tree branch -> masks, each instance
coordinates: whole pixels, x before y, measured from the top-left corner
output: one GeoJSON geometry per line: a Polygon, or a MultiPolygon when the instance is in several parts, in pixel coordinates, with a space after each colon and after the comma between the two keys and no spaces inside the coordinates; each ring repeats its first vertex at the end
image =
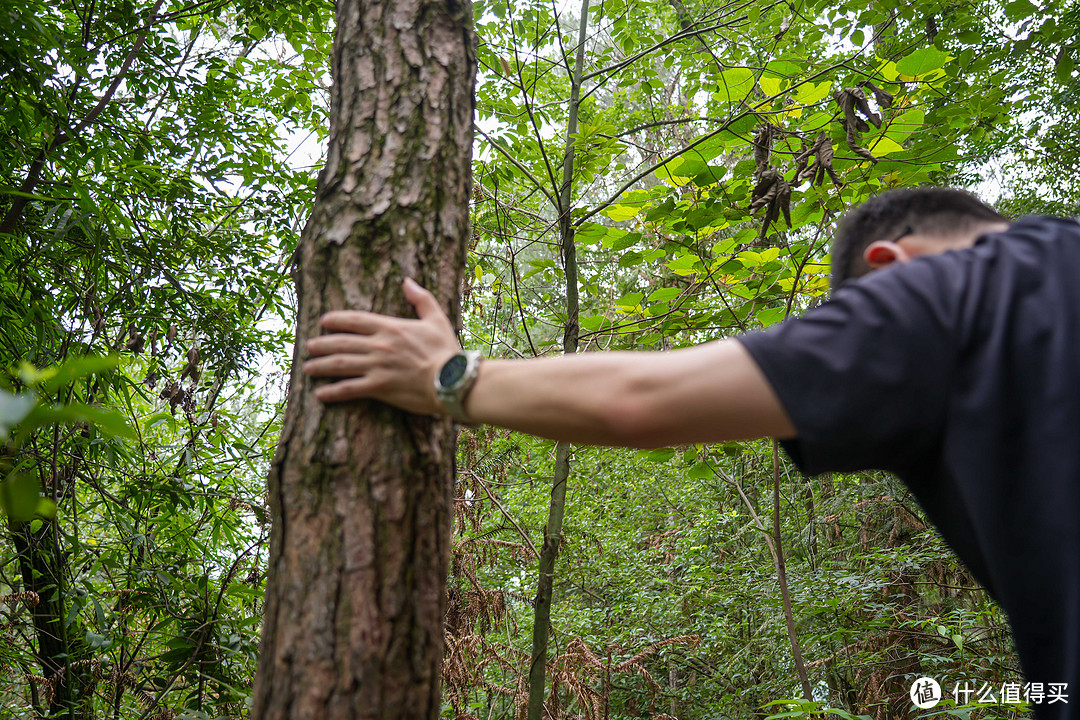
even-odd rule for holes
{"type": "MultiPolygon", "coordinates": [[[[51,143],[40,151],[31,164],[19,192],[30,195],[39,182],[48,154],[78,135],[87,127],[95,121],[112,98],[142,47],[150,28],[157,22],[159,10],[165,0],[157,0],[150,13],[150,17],[141,30],[132,48],[124,59],[118,72],[103,95],[95,105],[69,134],[65,132],[58,133],[51,143]]],[[[16,196],[0,224],[0,234],[10,234],[21,217],[29,198],[25,196],[16,196]]]]}

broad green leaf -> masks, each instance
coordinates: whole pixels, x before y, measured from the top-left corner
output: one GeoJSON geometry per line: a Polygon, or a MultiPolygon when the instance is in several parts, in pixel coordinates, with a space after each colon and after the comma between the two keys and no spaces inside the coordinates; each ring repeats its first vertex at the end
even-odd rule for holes
{"type": "Polygon", "coordinates": [[[917,77],[938,69],[954,58],[933,46],[919,49],[906,56],[896,64],[896,70],[901,74],[913,77],[917,77]]]}
{"type": "Polygon", "coordinates": [[[1074,70],[1074,59],[1067,53],[1062,55],[1061,60],[1055,65],[1055,79],[1061,84],[1070,86],[1073,81],[1072,74],[1074,70]]]}
{"type": "Polygon", "coordinates": [[[768,308],[760,311],[755,315],[758,321],[763,327],[767,327],[783,320],[786,312],[785,307],[778,307],[774,308],[768,308]]]}
{"type": "Polygon", "coordinates": [[[623,204],[616,204],[602,210],[602,213],[613,220],[618,222],[630,220],[638,215],[643,207],[639,206],[629,205],[623,204]]]}
{"type": "Polygon", "coordinates": [[[746,144],[745,137],[730,129],[726,129],[702,141],[690,150],[696,158],[706,162],[726,153],[734,148],[740,148],[746,144]]]}
{"type": "Polygon", "coordinates": [[[1012,22],[1016,23],[1030,16],[1036,12],[1038,8],[1028,0],[1014,0],[1004,5],[1004,11],[1007,18],[1012,22]]]}
{"type": "Polygon", "coordinates": [[[901,152],[905,149],[899,144],[883,134],[868,148],[873,155],[878,156],[882,156],[897,152],[901,152]]]}
{"type": "Polygon", "coordinates": [[[683,291],[679,288],[659,288],[649,295],[648,300],[652,302],[667,302],[679,296],[683,291]]]}
{"type": "Polygon", "coordinates": [[[819,112],[811,115],[801,123],[800,127],[803,132],[809,133],[818,131],[829,126],[832,122],[833,118],[830,114],[823,112],[819,112]]]}
{"type": "Polygon", "coordinates": [[[136,435],[122,414],[115,410],[81,403],[74,403],[67,405],[55,405],[51,406],[39,405],[26,418],[27,424],[31,424],[35,427],[57,423],[72,423],[87,422],[98,425],[111,436],[132,439],[136,439],[136,435]]]}
{"type": "Polygon", "coordinates": [[[582,329],[590,332],[598,330],[604,325],[607,319],[603,316],[596,315],[592,316],[583,316],[579,318],[579,324],[582,329]]]}
{"type": "Polygon", "coordinates": [[[669,268],[678,275],[686,276],[694,274],[696,268],[700,263],[700,259],[695,255],[688,253],[674,258],[667,263],[669,268]]]}
{"type": "Polygon", "coordinates": [[[717,75],[717,90],[713,97],[722,102],[737,102],[746,98],[753,89],[755,82],[754,72],[748,68],[728,68],[717,75]]]}
{"type": "Polygon", "coordinates": [[[643,298],[643,293],[637,292],[633,292],[625,295],[616,301],[616,305],[621,311],[629,313],[636,312],[641,310],[641,302],[643,298]]]}
{"type": "Polygon", "coordinates": [[[800,86],[794,91],[794,98],[796,102],[806,105],[817,103],[831,95],[832,87],[832,83],[828,82],[823,82],[819,83],[807,83],[800,86]]]}
{"type": "Polygon", "coordinates": [[[611,229],[604,240],[603,245],[617,252],[620,252],[636,244],[642,237],[641,233],[633,232],[629,232],[619,229],[611,229]]]}
{"type": "Polygon", "coordinates": [[[890,61],[883,61],[879,67],[878,72],[883,79],[890,82],[897,80],[899,73],[896,62],[890,61]]]}
{"type": "Polygon", "coordinates": [[[777,95],[791,83],[787,79],[770,76],[762,76],[759,81],[759,85],[766,95],[773,96],[777,95]]]}
{"type": "Polygon", "coordinates": [[[891,120],[884,135],[897,143],[903,143],[909,135],[922,127],[925,121],[925,113],[923,109],[919,108],[914,108],[891,120]]]}
{"type": "Polygon", "coordinates": [[[586,222],[579,226],[575,231],[575,241],[585,245],[590,245],[601,241],[609,229],[598,223],[586,222]]]}
{"type": "Polygon", "coordinates": [[[676,187],[680,187],[690,182],[692,177],[678,174],[676,168],[681,164],[681,160],[677,159],[657,168],[653,173],[659,180],[667,182],[676,187]]]}
{"type": "Polygon", "coordinates": [[[790,79],[795,78],[803,72],[803,66],[797,63],[787,60],[772,60],[766,64],[764,75],[768,76],[785,78],[790,79]]]}

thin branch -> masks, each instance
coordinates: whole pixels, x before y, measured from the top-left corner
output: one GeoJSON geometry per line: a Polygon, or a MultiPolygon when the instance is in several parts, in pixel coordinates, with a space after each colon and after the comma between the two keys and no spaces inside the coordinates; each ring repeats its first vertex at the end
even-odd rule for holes
{"type": "Polygon", "coordinates": [[[503,148],[496,140],[491,137],[478,126],[474,125],[474,130],[486,140],[501,154],[523,173],[532,182],[534,186],[544,194],[554,207],[558,208],[558,203],[553,194],[549,192],[531,172],[526,168],[508,151],[503,148]]]}

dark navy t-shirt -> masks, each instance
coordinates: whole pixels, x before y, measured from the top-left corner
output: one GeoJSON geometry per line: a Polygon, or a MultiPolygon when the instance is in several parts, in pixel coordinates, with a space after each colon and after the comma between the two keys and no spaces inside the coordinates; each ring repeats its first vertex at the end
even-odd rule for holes
{"type": "Polygon", "coordinates": [[[1034,217],[1014,222],[1008,231],[982,236],[972,248],[923,257],[873,273],[837,291],[829,302],[779,326],[740,338],[773,387],[797,430],[797,437],[784,443],[793,460],[808,474],[881,468],[896,473],[911,489],[944,538],[1008,613],[1027,682],[1068,683],[1068,703],[1032,705],[1039,719],[1080,718],[1080,226],[1075,221],[1034,217]]]}

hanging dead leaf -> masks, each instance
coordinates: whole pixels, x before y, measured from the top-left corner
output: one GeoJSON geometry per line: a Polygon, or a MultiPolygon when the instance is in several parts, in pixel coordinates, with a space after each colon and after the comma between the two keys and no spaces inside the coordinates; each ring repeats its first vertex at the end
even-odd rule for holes
{"type": "Polygon", "coordinates": [[[859,144],[860,138],[853,128],[847,127],[846,140],[849,147],[855,154],[873,163],[877,163],[877,158],[859,144]]]}
{"type": "Polygon", "coordinates": [[[865,93],[860,87],[852,87],[845,90],[853,97],[855,106],[866,118],[866,119],[876,127],[880,128],[882,121],[881,117],[869,107],[865,93]]]}
{"type": "Polygon", "coordinates": [[[770,123],[764,123],[754,137],[752,142],[757,172],[762,174],[769,166],[772,147],[778,129],[770,123]]]}
{"type": "Polygon", "coordinates": [[[807,145],[796,157],[796,174],[794,180],[796,185],[808,179],[815,185],[822,185],[827,174],[836,186],[843,185],[832,167],[833,157],[833,151],[830,137],[827,131],[822,130],[814,142],[807,145]],[[809,164],[812,157],[816,162],[809,164]]]}
{"type": "Polygon", "coordinates": [[[749,209],[752,213],[761,208],[766,208],[761,229],[760,238],[763,242],[767,236],[769,226],[779,218],[782,212],[789,227],[791,226],[790,211],[791,186],[775,167],[769,167],[760,173],[758,181],[752,192],[749,209]]]}
{"type": "Polygon", "coordinates": [[[139,354],[142,352],[145,342],[134,323],[129,325],[128,331],[129,338],[125,346],[125,349],[134,353],[135,354],[139,354]]]}
{"type": "Polygon", "coordinates": [[[861,85],[870,89],[874,96],[875,100],[880,108],[888,109],[893,106],[895,98],[892,94],[878,87],[869,80],[864,80],[861,85]]]}

